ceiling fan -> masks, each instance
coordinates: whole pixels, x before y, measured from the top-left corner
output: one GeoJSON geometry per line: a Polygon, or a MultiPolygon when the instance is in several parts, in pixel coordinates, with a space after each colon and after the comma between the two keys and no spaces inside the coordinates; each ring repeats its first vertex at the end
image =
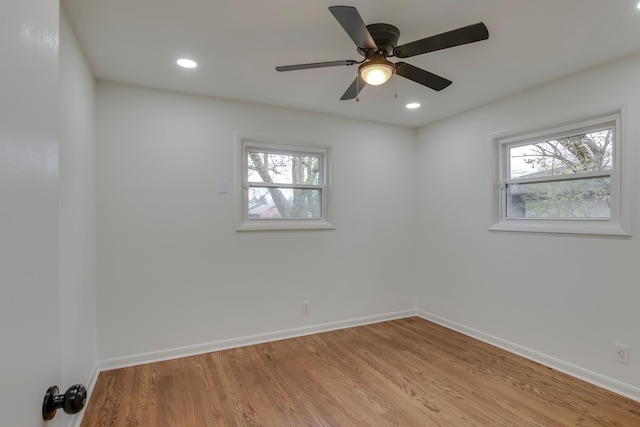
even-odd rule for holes
{"type": "Polygon", "coordinates": [[[345,100],[355,99],[365,85],[379,85],[385,83],[394,73],[437,91],[444,89],[452,83],[450,80],[404,62],[393,63],[387,59],[391,57],[402,58],[407,58],[435,51],[488,39],[489,35],[487,28],[484,23],[479,23],[460,28],[399,46],[397,44],[400,33],[397,27],[389,24],[381,23],[365,25],[359,13],[355,7],[345,6],[333,6],[328,9],[347,33],[356,44],[358,53],[364,57],[362,61],[350,60],[333,61],[281,66],[276,67],[276,71],[289,71],[338,66],[351,66],[359,63],[358,76],[344,93],[340,99],[345,100]]]}

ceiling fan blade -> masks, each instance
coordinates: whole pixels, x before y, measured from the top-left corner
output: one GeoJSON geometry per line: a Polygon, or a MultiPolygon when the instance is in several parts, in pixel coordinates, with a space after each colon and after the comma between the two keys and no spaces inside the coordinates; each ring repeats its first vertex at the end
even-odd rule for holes
{"type": "Polygon", "coordinates": [[[394,55],[399,58],[406,58],[426,53],[488,39],[489,35],[488,30],[484,23],[475,24],[419,40],[399,46],[394,49],[394,55]]]}
{"type": "Polygon", "coordinates": [[[396,74],[437,91],[439,91],[449,86],[452,82],[450,80],[409,64],[402,62],[398,62],[396,65],[396,74]]]}
{"type": "Polygon", "coordinates": [[[358,47],[362,49],[378,49],[374,41],[356,8],[348,6],[331,6],[329,10],[358,47]]]}
{"type": "Polygon", "coordinates": [[[352,83],[339,100],[350,100],[356,98],[360,91],[366,86],[366,82],[358,75],[358,76],[352,83]]]}
{"type": "Polygon", "coordinates": [[[284,71],[290,71],[308,69],[329,67],[340,66],[348,66],[353,65],[358,62],[354,60],[342,60],[340,61],[333,61],[312,63],[292,65],[282,66],[277,66],[276,70],[281,72],[284,71]]]}

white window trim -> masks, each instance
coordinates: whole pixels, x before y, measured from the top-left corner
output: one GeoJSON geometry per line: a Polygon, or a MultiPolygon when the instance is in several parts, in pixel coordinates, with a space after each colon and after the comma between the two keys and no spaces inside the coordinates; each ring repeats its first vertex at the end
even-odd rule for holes
{"type": "MultiPolygon", "coordinates": [[[[333,156],[334,149],[327,147],[296,145],[291,145],[267,142],[264,138],[241,136],[237,136],[238,144],[238,158],[236,163],[239,167],[237,191],[238,197],[237,205],[238,209],[236,231],[242,232],[253,231],[283,231],[306,230],[332,230],[336,228],[334,219],[335,191],[332,179],[333,165],[334,161],[333,156]],[[249,147],[266,151],[291,153],[296,154],[319,154],[322,158],[323,167],[321,173],[323,177],[322,194],[322,217],[315,219],[252,219],[248,217],[248,193],[249,186],[246,179],[246,152],[249,147]]],[[[280,138],[269,138],[268,141],[275,140],[283,140],[280,138]]]]}
{"type": "Polygon", "coordinates": [[[585,120],[578,120],[537,131],[526,130],[497,133],[490,135],[491,155],[494,166],[492,182],[493,190],[492,217],[489,231],[497,231],[614,236],[631,236],[631,219],[629,166],[626,159],[631,158],[629,154],[629,133],[627,127],[628,120],[624,117],[624,110],[620,110],[585,120]],[[611,172],[593,172],[594,176],[603,174],[611,177],[611,216],[607,219],[515,219],[506,217],[506,189],[507,177],[506,147],[572,135],[602,125],[614,125],[613,163],[611,172]]]}

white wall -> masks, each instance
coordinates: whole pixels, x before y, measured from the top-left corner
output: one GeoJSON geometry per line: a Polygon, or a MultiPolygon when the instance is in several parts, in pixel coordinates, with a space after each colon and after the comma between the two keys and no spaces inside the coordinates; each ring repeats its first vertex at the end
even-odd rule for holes
{"type": "Polygon", "coordinates": [[[98,232],[98,357],[102,359],[161,350],[405,310],[412,306],[407,286],[412,281],[412,226],[415,222],[416,192],[413,165],[415,150],[415,130],[270,107],[98,82],[97,86],[98,232]],[[278,138],[285,143],[329,145],[335,151],[334,178],[338,187],[336,231],[239,233],[235,231],[235,174],[239,174],[236,133],[278,138]],[[217,194],[217,181],[223,179],[230,183],[229,194],[217,194]],[[312,314],[301,315],[301,300],[311,300],[312,314]]]}
{"type": "Polygon", "coordinates": [[[79,383],[89,386],[89,380],[97,357],[96,328],[96,192],[94,116],[95,100],[94,79],[76,39],[65,14],[61,10],[60,23],[60,58],[59,71],[60,75],[59,178],[59,214],[60,312],[61,378],[61,389],[79,383]]]}
{"type": "Polygon", "coordinates": [[[421,129],[418,134],[418,159],[421,163],[419,182],[420,187],[419,218],[420,237],[417,251],[420,282],[416,290],[420,308],[431,314],[541,353],[595,373],[594,378],[617,380],[631,386],[625,390],[640,396],[640,335],[637,330],[640,323],[640,284],[638,269],[640,254],[640,234],[638,179],[635,167],[638,163],[640,104],[640,56],[635,56],[528,91],[421,129]],[[489,232],[492,197],[489,134],[510,129],[525,129],[608,112],[621,107],[625,108],[627,121],[623,123],[631,140],[632,151],[623,154],[631,157],[632,177],[622,185],[632,186],[633,238],[610,238],[489,232]],[[631,345],[631,366],[625,366],[614,361],[613,342],[631,345]]]}
{"type": "Polygon", "coordinates": [[[57,151],[58,65],[58,3],[46,0],[8,0],[0,3],[0,76],[0,196],[0,336],[2,349],[0,353],[0,424],[4,426],[35,426],[43,424],[41,409],[45,390],[60,379],[58,260],[58,155],[57,151]]]}

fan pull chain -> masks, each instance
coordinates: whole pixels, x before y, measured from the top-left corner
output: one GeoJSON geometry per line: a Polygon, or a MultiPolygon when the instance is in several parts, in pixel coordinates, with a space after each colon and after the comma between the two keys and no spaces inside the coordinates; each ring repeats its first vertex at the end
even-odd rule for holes
{"type": "Polygon", "coordinates": [[[398,98],[397,87],[397,78],[395,72],[393,76],[394,84],[394,98],[396,99],[398,98]]]}
{"type": "Polygon", "coordinates": [[[356,79],[356,92],[357,92],[355,100],[357,101],[355,102],[360,102],[359,95],[359,74],[356,79]]]}

